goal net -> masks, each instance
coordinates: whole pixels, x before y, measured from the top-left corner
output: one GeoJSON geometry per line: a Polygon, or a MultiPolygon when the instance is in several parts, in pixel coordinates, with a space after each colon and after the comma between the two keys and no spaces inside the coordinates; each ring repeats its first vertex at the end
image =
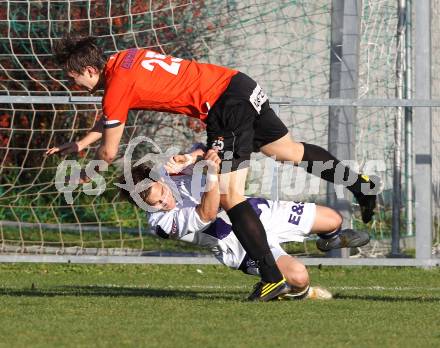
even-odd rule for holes
{"type": "MultiPolygon", "coordinates": [[[[73,204],[67,204],[64,195],[55,188],[54,178],[61,157],[45,157],[48,147],[79,139],[92,127],[100,115],[100,104],[54,103],[51,97],[64,96],[72,97],[87,96],[87,92],[69,83],[65,74],[55,63],[51,53],[52,44],[67,32],[95,36],[107,55],[132,47],[146,47],[165,54],[233,67],[250,75],[261,84],[274,101],[287,97],[327,99],[329,94],[331,1],[250,1],[196,1],[186,0],[152,1],[92,1],[88,0],[58,1],[10,1],[0,1],[0,96],[25,97],[14,102],[0,104],[0,228],[1,252],[112,255],[134,255],[165,254],[172,251],[195,252],[190,247],[149,238],[143,213],[120,199],[117,187],[113,185],[120,172],[115,166],[105,173],[106,189],[102,195],[90,196],[79,185],[73,192],[73,204]],[[45,104],[28,102],[34,96],[47,97],[45,104]]],[[[395,0],[363,1],[361,33],[359,98],[395,98],[395,84],[397,4],[395,0]]],[[[362,225],[357,214],[353,215],[353,226],[369,230],[375,240],[361,255],[383,255],[388,252],[391,226],[391,207],[394,117],[396,108],[364,108],[357,109],[356,140],[356,160],[361,166],[369,159],[382,160],[386,165],[380,174],[385,183],[385,189],[380,198],[380,211],[374,223],[368,226],[362,225]]],[[[204,125],[189,118],[143,111],[130,111],[122,142],[120,156],[131,139],[139,135],[150,137],[165,151],[173,145],[183,149],[205,139],[204,125]]],[[[278,113],[296,139],[327,147],[328,107],[293,107],[281,106],[278,113]]],[[[286,187],[278,187],[279,199],[307,199],[325,203],[325,183],[313,195],[295,194],[286,187]]],[[[91,147],[68,159],[77,159],[84,165],[93,158],[96,147],[91,147]]],[[[310,254],[316,253],[312,244],[292,247],[292,252],[310,254]]],[[[262,185],[267,178],[251,173],[250,182],[262,185]]],[[[158,151],[146,145],[139,154],[158,151]]],[[[270,197],[272,191],[258,193],[270,197]]]]}

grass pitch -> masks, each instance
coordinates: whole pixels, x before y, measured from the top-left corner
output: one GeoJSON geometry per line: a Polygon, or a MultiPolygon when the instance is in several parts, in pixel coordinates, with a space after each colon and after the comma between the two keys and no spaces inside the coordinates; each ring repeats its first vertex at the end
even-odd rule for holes
{"type": "Polygon", "coordinates": [[[440,269],[425,270],[412,268],[341,268],[329,267],[309,269],[313,284],[319,284],[331,290],[336,299],[329,301],[289,301],[266,303],[250,303],[243,300],[257,279],[219,266],[155,265],[85,265],[1,264],[0,269],[0,285],[1,347],[208,347],[440,347],[440,269]]]}

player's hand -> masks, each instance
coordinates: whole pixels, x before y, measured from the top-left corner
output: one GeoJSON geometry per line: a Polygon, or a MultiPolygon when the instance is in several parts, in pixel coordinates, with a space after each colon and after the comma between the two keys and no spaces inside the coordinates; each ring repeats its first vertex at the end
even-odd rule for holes
{"type": "Polygon", "coordinates": [[[214,168],[216,174],[220,172],[221,159],[218,155],[217,151],[211,149],[207,151],[207,152],[204,159],[209,162],[207,163],[214,168]]]}
{"type": "Polygon", "coordinates": [[[91,178],[88,177],[84,169],[82,169],[80,174],[80,178],[79,183],[82,184],[87,183],[91,181],[91,178]]]}
{"type": "Polygon", "coordinates": [[[191,155],[187,154],[183,155],[176,155],[170,158],[166,164],[164,165],[166,171],[170,174],[175,174],[179,173],[184,169],[190,165],[193,164],[193,159],[191,155]]]}
{"type": "Polygon", "coordinates": [[[185,154],[183,155],[176,155],[171,158],[176,164],[181,165],[186,164],[190,161],[192,160],[189,155],[185,154]]]}
{"type": "Polygon", "coordinates": [[[84,169],[81,169],[80,175],[78,179],[71,182],[71,180],[72,180],[70,176],[66,176],[66,184],[84,184],[90,182],[91,180],[87,175],[84,169]]]}
{"type": "Polygon", "coordinates": [[[205,153],[206,152],[202,149],[197,149],[189,154],[193,157],[193,163],[195,163],[199,161],[204,159],[205,153]]]}
{"type": "Polygon", "coordinates": [[[57,147],[53,147],[46,151],[46,155],[49,156],[53,155],[53,154],[57,153],[61,155],[65,155],[73,153],[76,153],[82,150],[82,149],[81,145],[77,142],[71,142],[67,143],[57,147]]]}

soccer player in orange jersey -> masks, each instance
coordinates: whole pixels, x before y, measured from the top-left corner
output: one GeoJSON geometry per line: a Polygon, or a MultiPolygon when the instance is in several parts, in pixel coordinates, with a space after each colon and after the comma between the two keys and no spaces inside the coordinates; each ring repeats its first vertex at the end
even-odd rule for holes
{"type": "Polygon", "coordinates": [[[233,231],[250,256],[258,263],[262,278],[249,298],[257,300],[267,301],[289,291],[288,287],[277,267],[268,245],[264,228],[255,212],[244,197],[245,180],[248,170],[246,164],[252,152],[260,151],[269,156],[273,156],[279,161],[290,161],[297,164],[303,161],[309,162],[305,170],[331,182],[335,182],[336,166],[342,166],[345,180],[350,177],[354,179],[348,188],[359,201],[364,222],[370,221],[376,204],[376,195],[362,193],[361,189],[371,189],[378,186],[376,182],[354,172],[342,164],[326,150],[318,146],[293,141],[286,127],[271,108],[266,94],[256,82],[243,73],[229,68],[166,56],[148,49],[135,48],[115,53],[105,60],[102,49],[98,47],[92,38],[76,38],[66,37],[56,43],[55,50],[56,58],[76,84],[86,88],[92,93],[99,88],[105,88],[102,106],[104,117],[86,137],[77,142],[67,144],[48,150],[48,154],[78,151],[102,137],[102,141],[96,156],[111,164],[116,155],[129,109],[145,109],[180,114],[200,119],[207,124],[207,146],[217,150],[223,163],[229,163],[229,170],[220,174],[220,183],[230,183],[222,188],[220,202],[232,224],[233,231]],[[321,170],[316,170],[312,161],[327,162],[321,170]]]}

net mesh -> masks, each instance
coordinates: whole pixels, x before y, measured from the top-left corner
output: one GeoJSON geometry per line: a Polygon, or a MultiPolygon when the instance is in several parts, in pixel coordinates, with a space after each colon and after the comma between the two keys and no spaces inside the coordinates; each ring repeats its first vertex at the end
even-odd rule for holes
{"type": "MultiPolygon", "coordinates": [[[[229,66],[245,72],[259,82],[274,100],[285,97],[308,98],[329,98],[331,1],[230,1],[150,1],[132,0],[124,2],[106,1],[13,1],[0,1],[0,95],[80,96],[88,93],[68,83],[64,72],[57,67],[51,55],[52,44],[67,32],[95,36],[107,55],[131,47],[146,47],[171,55],[229,66]]],[[[105,174],[107,189],[102,196],[87,196],[78,188],[73,194],[74,204],[68,205],[54,186],[54,175],[60,158],[43,156],[48,147],[79,139],[91,128],[100,115],[100,105],[50,104],[1,104],[0,109],[0,221],[2,251],[74,253],[126,253],[164,252],[174,247],[166,243],[145,238],[144,219],[140,212],[120,200],[113,182],[119,174],[114,168],[105,174]]],[[[363,1],[361,33],[359,98],[394,98],[395,92],[397,2],[393,0],[363,1]]],[[[364,249],[363,254],[385,254],[389,248],[390,224],[390,191],[392,186],[393,120],[396,110],[391,108],[358,108],[356,159],[361,165],[368,159],[385,160],[386,170],[381,173],[386,189],[381,197],[380,215],[369,228],[376,241],[371,249],[364,249]]],[[[205,138],[203,124],[188,118],[134,110],[129,115],[121,146],[121,155],[130,139],[138,135],[145,135],[154,139],[164,151],[174,144],[183,149],[205,138]]],[[[296,139],[327,147],[328,107],[281,107],[280,116],[296,139]]],[[[73,157],[84,163],[93,158],[95,148],[91,147],[73,157]]],[[[312,198],[318,201],[324,201],[325,184],[312,198]]],[[[280,198],[291,199],[288,188],[280,187],[280,198]]],[[[298,252],[310,254],[316,251],[306,246],[298,252]]],[[[365,228],[355,214],[353,224],[365,228]]],[[[253,174],[251,182],[261,181],[253,174]]],[[[177,245],[178,250],[188,250],[182,245],[177,245]]],[[[300,195],[292,198],[307,198],[300,195]]]]}

